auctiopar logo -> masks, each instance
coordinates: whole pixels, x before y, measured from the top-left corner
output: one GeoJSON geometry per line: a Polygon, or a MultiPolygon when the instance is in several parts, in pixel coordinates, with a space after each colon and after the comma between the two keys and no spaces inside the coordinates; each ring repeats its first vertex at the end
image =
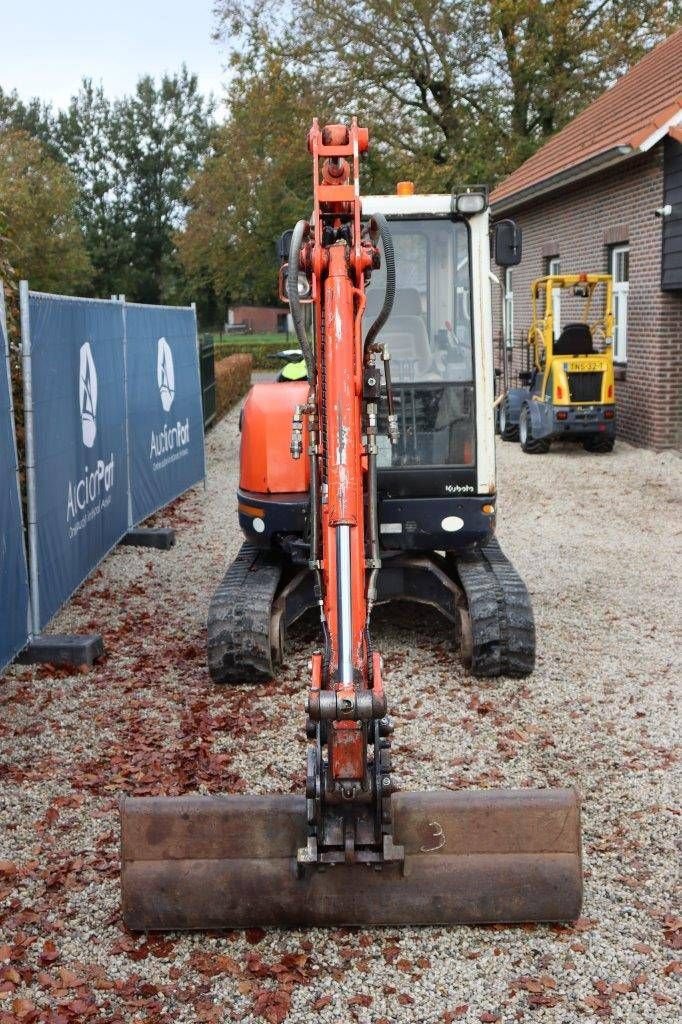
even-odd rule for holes
{"type": "MultiPolygon", "coordinates": [[[[189,416],[183,421],[179,420],[173,425],[165,423],[159,431],[152,429],[149,456],[154,471],[161,469],[189,454],[190,433],[189,416]]],[[[158,339],[157,354],[157,380],[163,411],[169,413],[175,396],[175,377],[172,351],[165,337],[158,339]]]]}
{"type": "Polygon", "coordinates": [[[171,349],[164,336],[158,340],[157,359],[157,380],[162,406],[165,413],[169,412],[173,404],[175,393],[175,381],[173,357],[171,349]]]}
{"type": "Polygon", "coordinates": [[[92,448],[94,443],[97,431],[96,422],[98,388],[96,368],[89,342],[85,342],[80,349],[79,390],[79,401],[83,444],[88,448],[92,448]]]}
{"type": "MultiPolygon", "coordinates": [[[[114,455],[112,451],[108,460],[97,458],[94,466],[84,465],[80,479],[68,482],[66,506],[66,521],[69,526],[69,538],[73,539],[84,527],[110,505],[114,483],[114,455]]],[[[96,367],[89,341],[80,347],[79,382],[79,405],[83,445],[92,450],[97,434],[98,383],[96,367]]]]}

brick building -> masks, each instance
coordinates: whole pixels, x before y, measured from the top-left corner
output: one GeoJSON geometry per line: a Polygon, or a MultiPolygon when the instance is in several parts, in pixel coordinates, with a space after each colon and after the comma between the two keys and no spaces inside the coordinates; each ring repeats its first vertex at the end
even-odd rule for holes
{"type": "MultiPolygon", "coordinates": [[[[506,272],[507,348],[513,343],[514,370],[521,368],[525,336],[530,323],[530,281],[547,273],[610,272],[614,279],[616,387],[618,435],[634,443],[663,449],[682,445],[682,28],[658,46],[495,189],[490,197],[494,218],[513,217],[523,230],[523,259],[521,265],[506,272]]],[[[563,323],[580,318],[570,294],[556,292],[556,310],[563,323]]],[[[501,347],[501,296],[496,305],[498,343],[501,347]]]]}
{"type": "Polygon", "coordinates": [[[236,325],[245,324],[251,333],[285,333],[287,329],[287,309],[272,307],[240,305],[228,309],[228,323],[236,325]]]}

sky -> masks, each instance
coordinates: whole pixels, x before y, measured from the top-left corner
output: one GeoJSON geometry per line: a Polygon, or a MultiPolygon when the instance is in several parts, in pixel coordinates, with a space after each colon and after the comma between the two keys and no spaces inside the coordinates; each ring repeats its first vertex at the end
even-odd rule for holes
{"type": "Polygon", "coordinates": [[[198,77],[203,93],[213,92],[219,100],[227,77],[223,70],[226,60],[225,48],[210,38],[214,27],[213,0],[44,0],[0,0],[0,87],[7,91],[16,89],[24,101],[36,95],[58,107],[66,107],[84,77],[91,77],[96,84],[102,83],[108,96],[115,97],[132,92],[139,76],[149,72],[157,77],[165,71],[174,72],[184,62],[198,77]]]}

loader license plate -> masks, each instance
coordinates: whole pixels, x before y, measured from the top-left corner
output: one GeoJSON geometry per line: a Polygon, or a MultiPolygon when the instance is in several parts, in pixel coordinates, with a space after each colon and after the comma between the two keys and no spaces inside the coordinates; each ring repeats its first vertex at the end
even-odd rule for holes
{"type": "Polygon", "coordinates": [[[599,360],[574,360],[569,362],[567,368],[569,372],[598,372],[603,370],[603,363],[599,360]]]}

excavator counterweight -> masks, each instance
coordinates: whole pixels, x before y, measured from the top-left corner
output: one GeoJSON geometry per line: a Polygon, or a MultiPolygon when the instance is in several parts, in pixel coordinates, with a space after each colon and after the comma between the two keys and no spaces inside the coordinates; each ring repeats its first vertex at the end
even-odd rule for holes
{"type": "Polygon", "coordinates": [[[394,223],[378,209],[364,219],[359,186],[360,155],[368,149],[368,133],[353,120],[351,126],[313,124],[307,142],[314,166],[312,219],[295,225],[282,273],[308,381],[276,384],[272,399],[257,389],[245,408],[242,460],[252,444],[254,416],[278,456],[270,467],[268,451],[241,471],[240,520],[250,540],[232,565],[209,613],[209,667],[215,682],[267,680],[280,657],[286,626],[310,606],[318,608],[323,645],[313,656],[306,705],[307,765],[305,795],[126,798],[121,803],[123,915],[131,929],[201,929],[268,926],[405,925],[571,920],[579,915],[582,890],[579,800],[573,789],[396,793],[390,750],[392,727],[380,656],[370,634],[372,608],[402,590],[439,608],[455,623],[463,660],[480,673],[526,675],[534,663],[534,626],[526,589],[492,537],[494,483],[491,479],[492,391],[488,396],[489,327],[479,321],[488,280],[484,267],[487,213],[482,193],[460,205],[454,195],[441,224],[432,224],[444,198],[408,196],[394,223]],[[277,416],[293,393],[289,452],[281,451],[281,430],[268,434],[262,419],[277,416]],[[424,227],[411,223],[409,202],[426,205],[424,227]],[[483,332],[482,369],[472,355],[476,329],[483,332]],[[484,218],[470,234],[464,217],[473,213],[484,218]],[[400,352],[394,381],[388,340],[400,352]],[[416,261],[412,268],[399,262],[401,250],[416,261]],[[370,293],[371,278],[382,279],[379,292],[370,293]],[[423,260],[446,273],[425,273],[423,260]],[[245,475],[259,491],[242,491],[245,475]],[[375,311],[363,321],[372,294],[375,311]],[[423,531],[418,529],[411,515],[422,515],[423,531]],[[276,472],[281,490],[269,486],[276,472]],[[415,506],[408,489],[419,491],[415,506]]]}

